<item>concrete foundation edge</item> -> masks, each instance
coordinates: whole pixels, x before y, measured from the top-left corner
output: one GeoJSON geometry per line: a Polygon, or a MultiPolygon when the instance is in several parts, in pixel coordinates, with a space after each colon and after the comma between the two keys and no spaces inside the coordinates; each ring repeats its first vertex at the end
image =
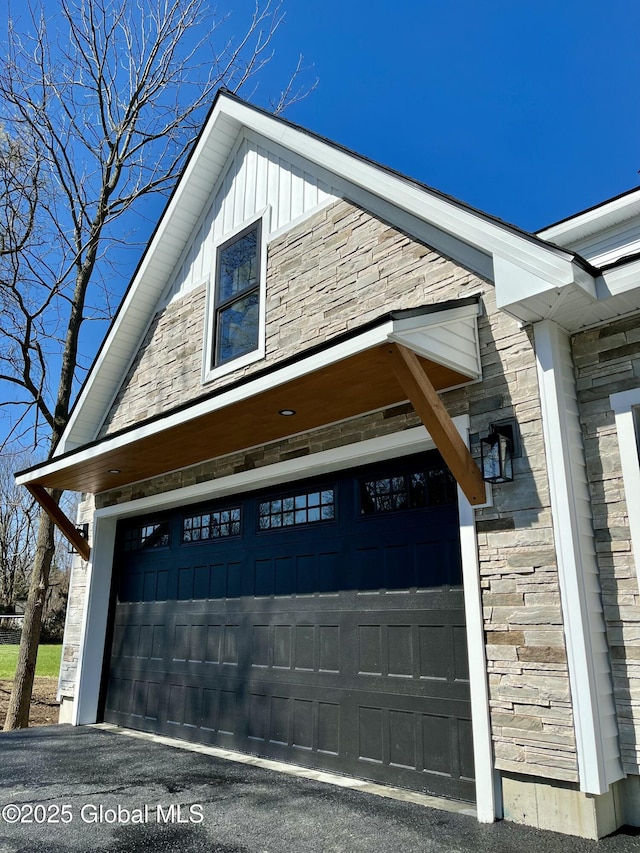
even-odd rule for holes
{"type": "Polygon", "coordinates": [[[516,776],[502,773],[504,819],[537,828],[596,840],[612,833],[624,825],[640,826],[640,776],[630,776],[613,784],[607,793],[600,795],[591,795],[578,790],[575,785],[523,776],[516,776]]]}
{"type": "Polygon", "coordinates": [[[73,698],[71,697],[62,696],[60,701],[58,724],[68,724],[72,723],[73,698]]]}

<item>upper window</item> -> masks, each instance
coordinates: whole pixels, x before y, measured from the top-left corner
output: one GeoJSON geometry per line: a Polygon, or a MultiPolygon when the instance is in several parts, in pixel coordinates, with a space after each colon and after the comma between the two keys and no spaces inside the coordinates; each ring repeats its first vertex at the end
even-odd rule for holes
{"type": "Polygon", "coordinates": [[[205,343],[203,381],[208,381],[257,360],[264,355],[265,331],[264,327],[266,260],[265,236],[268,231],[268,207],[262,213],[227,237],[215,247],[214,274],[210,286],[205,343]]]}
{"type": "Polygon", "coordinates": [[[190,515],[183,518],[182,542],[184,543],[238,536],[241,532],[241,507],[235,507],[230,509],[220,510],[213,510],[200,513],[196,515],[190,515]]]}
{"type": "Polygon", "coordinates": [[[216,271],[215,326],[214,367],[228,362],[257,349],[259,336],[260,290],[260,239],[261,223],[259,221],[219,247],[217,254],[216,271]]]}

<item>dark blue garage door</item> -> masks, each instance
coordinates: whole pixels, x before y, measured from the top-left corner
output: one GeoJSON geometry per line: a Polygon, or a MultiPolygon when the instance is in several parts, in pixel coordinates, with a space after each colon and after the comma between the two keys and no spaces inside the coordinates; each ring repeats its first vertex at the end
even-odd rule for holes
{"type": "Polygon", "coordinates": [[[106,668],[104,718],[108,722],[469,801],[474,798],[471,723],[455,484],[438,454],[433,452],[246,495],[120,523],[117,540],[111,652],[106,668]]]}

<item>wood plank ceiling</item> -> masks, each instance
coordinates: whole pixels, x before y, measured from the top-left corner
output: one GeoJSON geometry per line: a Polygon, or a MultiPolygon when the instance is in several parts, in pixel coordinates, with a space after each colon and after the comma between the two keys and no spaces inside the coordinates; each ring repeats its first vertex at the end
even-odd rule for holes
{"type": "MultiPolygon", "coordinates": [[[[181,424],[163,429],[159,420],[158,428],[138,440],[126,441],[126,432],[117,444],[109,437],[95,443],[88,455],[85,448],[59,459],[55,471],[34,471],[33,480],[27,477],[23,482],[50,488],[96,493],[120,487],[215,458],[406,401],[409,395],[399,380],[389,356],[393,344],[384,344],[366,350],[260,393],[198,417],[190,417],[186,408],[181,424]],[[285,408],[295,410],[295,415],[286,418],[278,413],[285,408]]],[[[468,382],[469,377],[424,358],[416,358],[435,391],[468,382]]]]}

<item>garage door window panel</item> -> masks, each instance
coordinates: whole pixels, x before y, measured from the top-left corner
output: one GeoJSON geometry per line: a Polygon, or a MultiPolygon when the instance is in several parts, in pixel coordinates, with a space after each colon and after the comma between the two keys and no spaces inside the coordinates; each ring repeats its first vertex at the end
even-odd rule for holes
{"type": "Polygon", "coordinates": [[[425,471],[409,472],[375,479],[360,481],[360,515],[372,515],[410,509],[414,509],[451,504],[456,502],[456,487],[455,480],[447,468],[438,468],[425,471]]]}
{"type": "Polygon", "coordinates": [[[125,552],[137,551],[146,549],[165,548],[169,547],[170,543],[169,522],[166,520],[159,522],[144,522],[126,530],[124,534],[124,538],[123,547],[125,552]]]}
{"type": "Polygon", "coordinates": [[[260,531],[271,530],[326,521],[332,521],[335,517],[335,490],[330,488],[299,494],[289,495],[268,500],[260,501],[258,509],[258,526],[260,531]]]}
{"type": "Polygon", "coordinates": [[[182,543],[194,543],[202,541],[241,536],[241,508],[237,506],[228,509],[212,510],[196,514],[185,516],[183,520],[182,543]]]}

